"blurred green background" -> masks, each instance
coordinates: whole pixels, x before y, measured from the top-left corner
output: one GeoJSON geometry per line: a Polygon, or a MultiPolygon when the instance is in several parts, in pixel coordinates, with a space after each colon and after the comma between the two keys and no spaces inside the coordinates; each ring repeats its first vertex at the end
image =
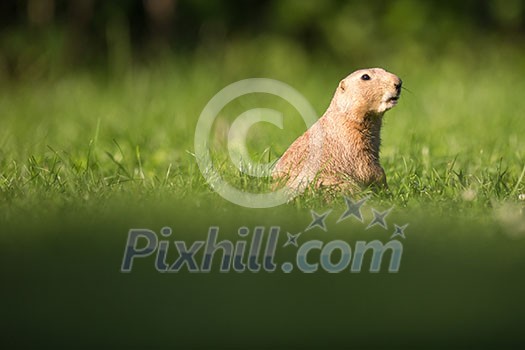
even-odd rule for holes
{"type": "MultiPolygon", "coordinates": [[[[0,259],[3,342],[10,348],[53,346],[62,347],[293,348],[297,347],[420,348],[523,348],[525,241],[525,121],[525,1],[243,1],[216,2],[197,0],[96,1],[21,0],[0,2],[0,259]],[[391,192],[375,194],[369,201],[366,211],[395,207],[387,222],[408,224],[401,268],[399,274],[285,274],[280,271],[270,274],[160,274],[154,270],[153,259],[139,260],[133,273],[124,276],[119,270],[128,229],[142,227],[157,231],[169,225],[178,239],[201,240],[210,225],[219,225],[224,238],[236,239],[239,226],[282,226],[280,245],[284,244],[284,231],[299,232],[310,222],[310,208],[320,212],[331,209],[339,215],[345,208],[341,197],[328,202],[322,193],[310,193],[279,207],[261,210],[241,208],[214,194],[198,170],[193,154],[193,134],[202,108],[221,88],[241,79],[260,77],[282,80],[306,96],[320,117],[326,108],[339,81],[355,69],[380,66],[402,77],[405,87],[399,105],[385,116],[381,155],[391,192]]],[[[285,113],[285,130],[265,125],[254,126],[248,136],[248,148],[254,159],[277,159],[305,127],[296,111],[283,101],[255,94],[229,104],[216,121],[211,139],[217,168],[234,186],[246,191],[265,191],[269,183],[242,175],[228,160],[224,145],[230,123],[247,108],[274,108],[285,113]]],[[[383,231],[366,231],[356,222],[337,226],[335,213],[328,222],[329,232],[310,230],[302,239],[389,240],[383,231]]]]}
{"type": "Polygon", "coordinates": [[[263,61],[278,61],[280,52],[291,54],[288,66],[323,59],[334,65],[346,64],[345,72],[362,63],[387,57],[402,55],[407,61],[415,59],[437,60],[452,53],[468,58],[485,55],[506,44],[511,46],[523,44],[524,18],[524,2],[519,0],[499,1],[495,0],[467,1],[372,1],[365,3],[357,1],[241,1],[221,2],[167,0],[121,1],[108,2],[92,0],[67,1],[53,0],[3,1],[1,8],[0,72],[3,79],[37,79],[57,77],[73,70],[96,68],[114,73],[128,69],[132,66],[156,61],[164,55],[171,59],[173,55],[190,57],[212,55],[214,61],[223,62],[236,53],[233,48],[265,54],[263,61]]]}

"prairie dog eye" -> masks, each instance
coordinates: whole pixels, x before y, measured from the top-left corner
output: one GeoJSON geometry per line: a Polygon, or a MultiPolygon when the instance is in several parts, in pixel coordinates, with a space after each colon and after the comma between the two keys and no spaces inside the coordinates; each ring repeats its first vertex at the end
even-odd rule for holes
{"type": "Polygon", "coordinates": [[[371,79],[369,75],[367,74],[363,74],[361,77],[361,79],[367,81],[371,79]]]}

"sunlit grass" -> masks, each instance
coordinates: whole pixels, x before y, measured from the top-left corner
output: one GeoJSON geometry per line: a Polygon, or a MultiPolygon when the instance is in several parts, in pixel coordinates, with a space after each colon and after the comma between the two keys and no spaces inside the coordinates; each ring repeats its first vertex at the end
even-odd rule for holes
{"type": "MultiPolygon", "coordinates": [[[[193,139],[196,122],[204,106],[216,92],[238,79],[254,77],[253,66],[259,67],[256,75],[283,80],[305,96],[320,116],[328,104],[339,79],[357,67],[332,67],[304,62],[296,66],[286,66],[281,69],[272,62],[251,63],[242,68],[227,64],[223,67],[207,58],[196,58],[196,65],[182,59],[155,67],[130,69],[123,79],[108,79],[88,74],[71,75],[60,80],[13,84],[0,98],[1,129],[0,134],[0,189],[4,219],[24,208],[37,206],[44,201],[48,207],[67,206],[71,203],[92,203],[121,194],[138,199],[150,196],[182,198],[192,201],[208,198],[220,205],[223,200],[214,194],[200,173],[194,158],[193,139]]],[[[515,72],[520,69],[519,56],[503,66],[499,55],[492,55],[475,65],[463,65],[460,57],[450,56],[446,62],[419,59],[415,64],[394,56],[390,62],[374,62],[400,75],[409,91],[404,91],[400,105],[387,114],[383,130],[382,162],[389,182],[390,192],[377,194],[373,200],[414,209],[429,205],[445,211],[483,213],[491,210],[495,202],[518,202],[519,195],[525,192],[523,173],[525,161],[525,124],[522,120],[524,82],[515,72]]],[[[210,140],[214,152],[215,166],[227,181],[242,190],[255,192],[270,190],[269,179],[250,177],[239,171],[227,156],[226,138],[230,123],[246,108],[265,107],[281,110],[285,116],[285,130],[266,125],[254,126],[249,134],[248,147],[254,159],[275,160],[305,127],[297,113],[280,99],[265,96],[251,96],[225,109],[215,124],[210,140]]],[[[301,207],[326,206],[326,196],[310,192],[289,204],[301,207]]]]}
{"type": "MultiPolygon", "coordinates": [[[[121,338],[151,347],[165,342],[161,334],[168,335],[167,344],[191,348],[209,340],[217,348],[217,339],[268,340],[257,345],[294,344],[296,337],[322,348],[341,340],[359,347],[374,347],[373,338],[385,346],[423,341],[426,347],[435,340],[471,339],[482,344],[519,339],[523,322],[522,281],[525,228],[523,197],[525,193],[525,125],[522,114],[525,85],[521,75],[523,55],[508,55],[504,59],[491,50],[479,62],[456,55],[432,60],[414,56],[397,56],[358,65],[336,66],[329,60],[294,60],[298,53],[273,57],[270,61],[244,59],[265,56],[257,51],[243,56],[242,50],[233,50],[221,61],[214,57],[176,58],[159,66],[130,68],[119,77],[105,77],[101,72],[77,73],[52,81],[3,82],[0,103],[0,240],[6,307],[7,333],[23,344],[58,339],[75,345],[79,339],[122,346],[121,338]],[[406,88],[398,106],[386,114],[381,155],[390,189],[373,195],[363,208],[363,222],[353,218],[338,222],[346,207],[341,195],[312,190],[280,207],[256,210],[229,203],[212,190],[200,172],[194,151],[194,131],[201,111],[213,95],[229,84],[243,78],[266,77],[284,81],[306,97],[320,116],[324,112],[341,77],[362,66],[382,66],[402,77],[406,88]],[[296,249],[283,246],[286,232],[301,233],[299,245],[311,240],[350,242],[392,239],[394,225],[408,225],[405,238],[398,238],[404,249],[400,273],[346,273],[286,274],[279,269],[272,273],[158,273],[154,267],[154,255],[136,262],[132,275],[119,273],[127,233],[132,227],[157,231],[166,226],[173,228],[173,236],[158,238],[170,242],[168,259],[175,260],[175,240],[190,243],[204,238],[210,226],[220,227],[220,238],[240,242],[239,227],[281,227],[277,263],[294,260],[296,249]],[[390,210],[387,230],[377,226],[367,230],[374,210],[390,210]],[[329,213],[326,232],[319,228],[306,230],[312,218],[310,210],[329,213]]],[[[247,175],[232,163],[227,150],[229,126],[247,108],[273,108],[285,114],[284,130],[263,122],[251,128],[246,145],[253,161],[273,162],[306,127],[296,111],[277,97],[247,96],[226,107],[215,122],[210,139],[213,165],[224,180],[247,193],[271,191],[271,180],[247,175]]],[[[243,168],[254,168],[249,160],[243,159],[243,168]]],[[[371,194],[366,190],[356,198],[371,194]]]]}

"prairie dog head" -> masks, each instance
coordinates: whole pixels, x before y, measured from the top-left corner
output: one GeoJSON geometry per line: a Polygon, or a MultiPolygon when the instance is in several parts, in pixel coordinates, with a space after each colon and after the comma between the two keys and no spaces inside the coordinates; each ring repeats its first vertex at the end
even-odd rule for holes
{"type": "Polygon", "coordinates": [[[340,82],[335,94],[332,102],[339,111],[345,113],[351,112],[355,116],[363,116],[369,114],[374,114],[381,115],[388,110],[394,107],[397,103],[401,92],[402,80],[395,75],[381,68],[371,68],[358,70],[350,74],[340,82]]]}

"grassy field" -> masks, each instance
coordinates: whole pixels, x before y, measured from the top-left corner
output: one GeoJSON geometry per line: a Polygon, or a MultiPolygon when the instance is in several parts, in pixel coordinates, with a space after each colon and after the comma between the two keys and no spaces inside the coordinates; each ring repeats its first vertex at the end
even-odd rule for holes
{"type": "MultiPolygon", "coordinates": [[[[127,231],[134,227],[173,227],[179,237],[189,240],[202,236],[210,225],[219,225],[227,237],[235,237],[238,226],[279,225],[291,232],[300,232],[311,221],[310,208],[321,213],[331,208],[338,216],[345,209],[342,197],[327,203],[322,193],[310,193],[284,205],[269,209],[247,209],[231,204],[212,191],[200,173],[193,155],[193,135],[198,118],[207,101],[223,87],[242,78],[263,77],[282,80],[306,97],[320,116],[324,112],[340,79],[359,67],[335,65],[327,58],[311,58],[287,46],[272,46],[266,60],[259,60],[259,48],[231,48],[219,59],[197,53],[193,58],[171,57],[155,65],[135,67],[108,73],[77,72],[55,80],[2,82],[0,98],[0,216],[2,248],[1,261],[6,307],[8,341],[12,346],[44,341],[57,345],[71,344],[120,346],[126,338],[138,346],[172,344],[193,347],[209,343],[238,346],[258,338],[258,346],[333,345],[352,344],[363,347],[419,345],[423,346],[514,345],[524,342],[521,333],[525,312],[522,301],[525,237],[524,203],[525,185],[525,124],[523,120],[525,55],[505,45],[482,54],[460,50],[432,58],[417,50],[408,56],[394,55],[386,60],[367,61],[364,66],[381,66],[401,76],[406,88],[398,106],[386,114],[381,155],[391,192],[372,195],[365,217],[370,220],[370,208],[393,209],[389,223],[409,223],[402,268],[399,274],[315,275],[290,274],[164,275],[153,270],[153,257],[139,266],[134,274],[124,275],[119,272],[127,231]]],[[[276,159],[305,128],[296,110],[276,97],[253,95],[228,105],[216,121],[211,139],[217,168],[232,185],[247,191],[265,191],[269,183],[242,174],[228,161],[224,138],[235,117],[248,108],[263,107],[284,111],[285,129],[264,125],[256,126],[249,132],[248,146],[253,159],[276,159]]],[[[313,230],[310,236],[322,239],[363,231],[357,222],[336,226],[336,216],[328,218],[329,236],[313,230]]]]}
{"type": "MultiPolygon", "coordinates": [[[[198,116],[210,98],[228,84],[244,78],[266,77],[280,80],[290,85],[306,97],[320,116],[324,112],[339,80],[357,67],[334,67],[327,61],[320,63],[297,59],[293,65],[285,63],[296,52],[283,49],[270,56],[274,61],[251,63],[240,67],[229,61],[228,55],[220,62],[197,56],[192,62],[175,58],[153,67],[132,68],[117,75],[74,74],[57,81],[28,81],[4,86],[0,102],[2,118],[1,144],[1,188],[4,220],[17,207],[32,205],[38,198],[51,200],[51,206],[60,206],[64,202],[82,203],[123,193],[130,193],[137,197],[154,194],[191,200],[210,196],[210,190],[198,172],[193,154],[193,136],[198,116]]],[[[415,56],[415,63],[403,61],[403,57],[393,57],[386,62],[372,62],[367,65],[381,65],[402,77],[409,91],[404,91],[400,105],[387,114],[383,134],[382,159],[393,197],[379,197],[402,207],[416,208],[430,203],[446,209],[490,211],[495,202],[508,201],[515,203],[525,190],[523,179],[525,123],[521,121],[523,79],[517,72],[523,71],[523,56],[510,51],[485,56],[467,66],[464,62],[472,58],[466,54],[432,60],[415,56]]],[[[217,119],[210,140],[220,161],[215,166],[233,184],[242,189],[256,191],[261,184],[239,175],[237,169],[226,161],[224,145],[229,125],[243,110],[255,107],[268,107],[283,111],[285,118],[285,130],[262,124],[249,130],[248,145],[254,159],[265,157],[275,160],[305,128],[297,112],[281,99],[258,95],[244,97],[228,105],[217,119]]],[[[250,50],[242,56],[233,49],[236,61],[250,60],[250,50]]],[[[323,204],[304,197],[298,204],[308,202],[310,206],[323,204]]]]}

